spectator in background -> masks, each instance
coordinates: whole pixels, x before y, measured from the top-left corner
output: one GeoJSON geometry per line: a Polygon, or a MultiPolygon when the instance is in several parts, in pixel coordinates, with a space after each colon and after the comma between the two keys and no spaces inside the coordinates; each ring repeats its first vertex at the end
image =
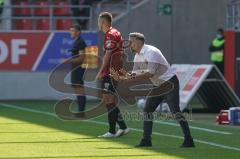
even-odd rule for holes
{"type": "MultiPolygon", "coordinates": [[[[76,7],[72,7],[72,12],[74,17],[79,17],[77,18],[85,17],[85,18],[90,16],[90,10],[89,8],[85,8],[77,7],[78,5],[90,5],[92,4],[92,0],[71,0],[71,5],[76,6],[76,7]]],[[[81,25],[82,29],[87,29],[88,19],[78,19],[76,20],[79,25],[81,25]]]]}
{"type": "Polygon", "coordinates": [[[217,31],[216,37],[213,39],[209,48],[209,50],[211,54],[211,62],[216,65],[223,75],[224,75],[224,45],[225,41],[224,36],[224,30],[220,28],[217,31]]]}
{"type": "MultiPolygon", "coordinates": [[[[0,0],[0,16],[2,16],[4,3],[4,0],[0,0]]],[[[1,20],[0,18],[0,22],[1,24],[1,20]]]]}

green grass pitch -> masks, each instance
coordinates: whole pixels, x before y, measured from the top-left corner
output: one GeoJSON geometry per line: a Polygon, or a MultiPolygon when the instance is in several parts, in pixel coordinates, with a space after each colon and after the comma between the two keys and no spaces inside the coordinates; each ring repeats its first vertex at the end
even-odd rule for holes
{"type": "MultiPolygon", "coordinates": [[[[154,124],[152,140],[154,146],[150,148],[136,148],[134,147],[139,141],[142,135],[142,121],[127,121],[128,126],[132,128],[129,134],[120,138],[110,139],[101,139],[96,137],[106,132],[108,128],[106,115],[104,115],[89,121],[64,121],[54,116],[53,108],[54,102],[44,101],[2,101],[0,104],[0,159],[31,159],[64,158],[68,159],[73,158],[112,158],[116,159],[131,158],[153,159],[157,158],[170,159],[239,159],[240,153],[240,127],[226,126],[219,126],[214,123],[214,115],[204,114],[203,115],[193,114],[190,122],[191,130],[195,140],[196,148],[186,148],[188,149],[179,148],[182,142],[182,133],[179,127],[172,121],[159,121],[154,124]]],[[[121,106],[122,111],[136,111],[137,109],[133,107],[121,106]]],[[[94,104],[94,102],[88,102],[88,107],[94,104]]]]}

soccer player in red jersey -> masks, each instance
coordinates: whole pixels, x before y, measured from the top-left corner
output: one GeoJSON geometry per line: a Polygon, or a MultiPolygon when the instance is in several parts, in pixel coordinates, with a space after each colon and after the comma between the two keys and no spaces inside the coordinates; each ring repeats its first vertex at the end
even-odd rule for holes
{"type": "MultiPolygon", "coordinates": [[[[113,80],[110,76],[110,69],[112,68],[115,70],[120,70],[122,67],[123,45],[122,47],[123,41],[123,40],[120,32],[116,29],[112,27],[112,14],[107,12],[102,12],[104,13],[100,13],[98,20],[98,26],[100,31],[104,32],[105,36],[104,37],[104,45],[103,49],[104,53],[102,61],[102,64],[98,73],[96,77],[96,80],[100,80],[101,82],[101,86],[104,90],[105,89],[114,93],[115,91],[114,86],[116,86],[117,82],[113,80]]],[[[103,100],[108,110],[108,115],[109,131],[106,133],[98,137],[110,138],[117,137],[127,134],[129,131],[122,117],[119,109],[116,105],[116,102],[113,95],[109,93],[107,94],[103,94],[103,100]],[[116,131],[116,122],[119,126],[119,128],[117,132],[116,131]]]]}

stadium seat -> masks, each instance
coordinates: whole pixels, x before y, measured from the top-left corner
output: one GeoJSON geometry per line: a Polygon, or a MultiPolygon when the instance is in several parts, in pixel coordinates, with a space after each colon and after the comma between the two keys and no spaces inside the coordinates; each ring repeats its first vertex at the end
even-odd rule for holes
{"type": "Polygon", "coordinates": [[[39,5],[39,7],[36,7],[34,10],[34,15],[39,16],[45,16],[49,15],[50,11],[49,6],[49,2],[47,1],[38,1],[34,3],[36,4],[34,5],[39,5]]]}
{"type": "Polygon", "coordinates": [[[49,20],[47,19],[39,19],[41,20],[37,20],[36,23],[36,29],[39,30],[49,30],[50,28],[49,20]]]}
{"type": "Polygon", "coordinates": [[[68,7],[69,3],[65,1],[59,1],[54,4],[58,6],[59,7],[55,7],[53,11],[53,14],[56,16],[67,16],[71,15],[70,7],[69,6],[68,7]]]}
{"type": "Polygon", "coordinates": [[[23,19],[19,20],[16,20],[15,26],[16,30],[32,30],[33,25],[33,21],[30,19],[23,19]]]}
{"type": "Polygon", "coordinates": [[[31,15],[31,11],[30,7],[27,6],[29,6],[29,2],[25,1],[19,1],[21,2],[17,2],[13,4],[21,7],[18,8],[17,6],[14,10],[14,15],[19,16],[27,16],[31,15]]]}
{"type": "Polygon", "coordinates": [[[59,30],[69,30],[69,29],[72,25],[72,21],[67,19],[59,19],[57,20],[56,21],[56,29],[59,30]]]}

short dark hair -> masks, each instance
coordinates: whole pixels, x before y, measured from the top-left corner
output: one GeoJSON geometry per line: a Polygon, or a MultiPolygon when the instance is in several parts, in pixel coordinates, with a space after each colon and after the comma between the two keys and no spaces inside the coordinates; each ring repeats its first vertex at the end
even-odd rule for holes
{"type": "Polygon", "coordinates": [[[222,34],[224,33],[224,30],[222,28],[218,28],[217,31],[218,32],[222,34]]]}
{"type": "Polygon", "coordinates": [[[99,17],[102,18],[106,20],[111,24],[112,24],[112,14],[108,12],[103,12],[99,14],[99,17]]]}
{"type": "Polygon", "coordinates": [[[129,37],[134,38],[141,41],[141,42],[145,43],[145,39],[144,34],[136,32],[132,32],[134,33],[130,33],[129,36],[129,37]]]}
{"type": "Polygon", "coordinates": [[[78,31],[81,31],[81,26],[77,24],[75,24],[70,27],[73,28],[78,31]]]}

